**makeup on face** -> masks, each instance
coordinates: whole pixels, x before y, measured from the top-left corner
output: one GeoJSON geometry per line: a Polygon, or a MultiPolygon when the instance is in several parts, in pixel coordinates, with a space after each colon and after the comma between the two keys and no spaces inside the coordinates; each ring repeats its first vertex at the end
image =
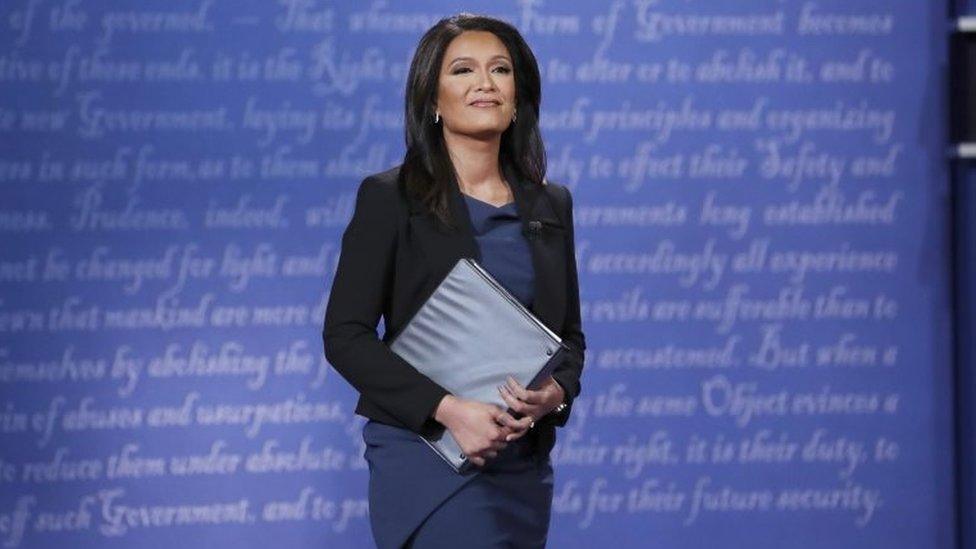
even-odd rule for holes
{"type": "Polygon", "coordinates": [[[482,131],[493,128],[503,132],[510,122],[515,106],[515,85],[513,65],[507,49],[498,37],[487,31],[466,31],[453,40],[445,53],[438,85],[438,109],[442,118],[452,131],[463,133],[470,131],[482,131]]]}

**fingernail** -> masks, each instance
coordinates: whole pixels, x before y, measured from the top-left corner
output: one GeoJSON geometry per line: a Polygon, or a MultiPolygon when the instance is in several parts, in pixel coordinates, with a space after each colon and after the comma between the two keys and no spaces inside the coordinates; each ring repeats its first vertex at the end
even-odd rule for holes
{"type": "Polygon", "coordinates": [[[512,439],[513,435],[507,435],[506,437],[506,441],[510,441],[512,439]]]}

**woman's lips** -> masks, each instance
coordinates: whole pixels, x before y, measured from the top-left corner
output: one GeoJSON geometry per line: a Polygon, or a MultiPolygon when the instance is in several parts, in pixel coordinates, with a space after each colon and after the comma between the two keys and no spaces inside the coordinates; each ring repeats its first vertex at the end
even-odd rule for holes
{"type": "Polygon", "coordinates": [[[495,107],[500,105],[496,102],[490,101],[478,101],[471,103],[471,106],[478,107],[495,107]]]}

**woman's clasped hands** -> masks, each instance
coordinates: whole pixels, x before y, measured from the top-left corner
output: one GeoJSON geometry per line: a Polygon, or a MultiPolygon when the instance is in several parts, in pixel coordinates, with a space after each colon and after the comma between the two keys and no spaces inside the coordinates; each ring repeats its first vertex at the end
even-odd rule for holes
{"type": "Polygon", "coordinates": [[[470,461],[477,466],[484,466],[487,459],[493,458],[511,442],[521,437],[533,426],[535,421],[550,412],[564,400],[563,388],[550,376],[537,390],[528,390],[509,375],[504,384],[496,388],[511,410],[521,418],[517,419],[499,406],[449,395],[445,396],[435,412],[435,418],[448,429],[470,461]]]}

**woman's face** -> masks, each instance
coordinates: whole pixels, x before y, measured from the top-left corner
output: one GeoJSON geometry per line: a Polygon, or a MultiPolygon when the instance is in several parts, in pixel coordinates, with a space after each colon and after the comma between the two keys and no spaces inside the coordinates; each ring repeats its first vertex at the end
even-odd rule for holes
{"type": "Polygon", "coordinates": [[[516,107],[516,90],[513,64],[507,49],[498,37],[488,31],[465,31],[451,41],[444,55],[438,80],[437,107],[445,133],[465,134],[474,137],[493,137],[505,131],[509,125],[516,107]]]}

